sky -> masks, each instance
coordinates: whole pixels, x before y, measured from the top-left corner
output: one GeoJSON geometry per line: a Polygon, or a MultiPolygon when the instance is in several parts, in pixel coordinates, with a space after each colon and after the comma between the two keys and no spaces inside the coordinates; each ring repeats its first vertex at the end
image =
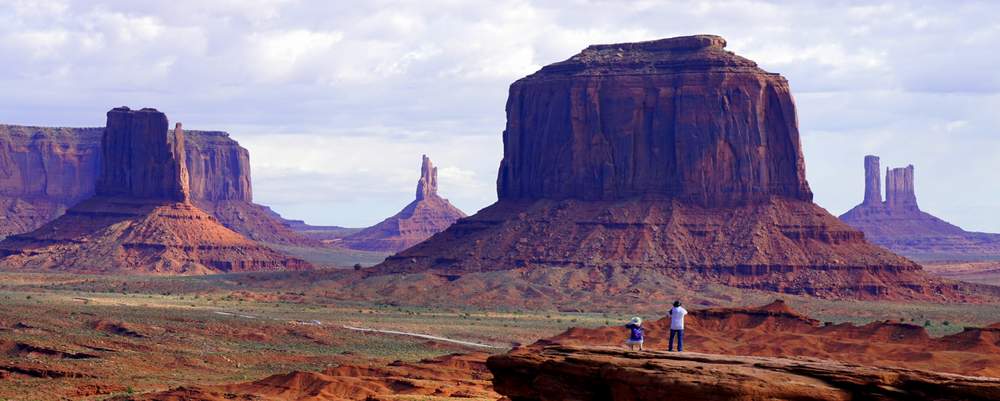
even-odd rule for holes
{"type": "Polygon", "coordinates": [[[428,154],[439,168],[440,193],[469,214],[496,201],[495,180],[501,154],[506,95],[510,83],[550,63],[566,59],[590,44],[635,41],[704,33],[725,36],[729,49],[788,79],[796,100],[808,179],[818,203],[837,216],[861,201],[863,193],[863,155],[881,155],[883,167],[915,165],[916,192],[922,209],[969,230],[1000,232],[1000,17],[1000,2],[932,1],[843,2],[837,1],[625,1],[449,1],[174,0],[170,1],[98,0],[0,0],[0,101],[0,123],[53,126],[103,126],[105,112],[114,106],[155,107],[190,129],[223,129],[250,150],[255,200],[288,217],[323,225],[368,226],[395,213],[413,198],[422,154],[428,154]]]}

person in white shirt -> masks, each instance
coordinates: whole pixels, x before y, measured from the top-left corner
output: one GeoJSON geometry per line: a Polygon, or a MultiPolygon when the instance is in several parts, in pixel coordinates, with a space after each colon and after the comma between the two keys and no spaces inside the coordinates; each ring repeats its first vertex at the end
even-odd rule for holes
{"type": "Polygon", "coordinates": [[[681,305],[681,301],[676,301],[673,303],[673,307],[668,313],[671,320],[670,333],[668,347],[669,352],[673,352],[673,345],[675,337],[677,338],[677,352],[683,352],[683,346],[684,317],[688,313],[681,305]]]}

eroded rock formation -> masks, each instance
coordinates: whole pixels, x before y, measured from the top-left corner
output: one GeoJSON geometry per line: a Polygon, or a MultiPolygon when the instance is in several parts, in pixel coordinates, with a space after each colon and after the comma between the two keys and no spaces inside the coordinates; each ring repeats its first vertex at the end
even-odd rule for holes
{"type": "Polygon", "coordinates": [[[71,208],[61,217],[29,233],[11,236],[0,243],[0,267],[9,269],[48,270],[54,269],[81,272],[106,272],[110,271],[183,274],[310,268],[308,264],[261,246],[224,227],[215,219],[189,202],[190,196],[185,158],[185,137],[179,124],[172,133],[167,130],[167,117],[154,109],[131,110],[127,108],[117,108],[108,112],[108,122],[102,138],[103,157],[95,195],[71,208]]]}
{"type": "Polygon", "coordinates": [[[499,199],[558,199],[617,200],[649,195],[673,199],[711,208],[765,200],[775,195],[805,201],[813,199],[805,178],[794,107],[787,81],[780,75],[764,72],[753,62],[724,50],[725,40],[716,36],[703,35],[646,42],[591,46],[565,61],[549,65],[511,85],[507,107],[507,125],[504,135],[504,156],[498,178],[499,199]]]}
{"type": "Polygon", "coordinates": [[[349,248],[362,250],[396,252],[410,247],[444,230],[466,215],[455,207],[446,199],[439,196],[437,192],[437,169],[425,154],[422,158],[421,174],[416,191],[416,199],[395,215],[373,226],[343,238],[342,243],[349,248]]]}
{"type": "Polygon", "coordinates": [[[840,216],[841,220],[864,232],[867,239],[900,254],[922,261],[954,261],[987,259],[1000,260],[1000,234],[969,232],[921,210],[918,205],[914,186],[914,167],[910,165],[904,168],[887,169],[885,183],[885,202],[881,201],[879,157],[870,155],[865,157],[865,197],[862,203],[840,216]]]}
{"type": "Polygon", "coordinates": [[[497,179],[499,201],[441,233],[389,259],[373,271],[379,274],[437,270],[453,274],[526,267],[633,268],[699,272],[707,281],[742,287],[806,293],[811,282],[822,282],[825,296],[934,297],[941,288],[912,262],[866,242],[861,234],[811,202],[812,195],[806,181],[794,104],[785,78],[758,68],[755,63],[725,50],[723,38],[702,35],[637,43],[591,46],[568,60],[548,66],[512,84],[507,105],[507,127],[503,134],[504,152],[497,179]]]}
{"type": "MultiPolygon", "coordinates": [[[[95,194],[96,182],[102,157],[101,139],[104,128],[55,128],[0,125],[0,217],[6,222],[0,226],[0,238],[33,230],[63,214],[66,209],[95,194]]],[[[188,172],[191,200],[200,208],[207,211],[228,227],[253,239],[265,242],[285,244],[312,244],[300,235],[288,229],[283,219],[266,207],[252,203],[249,152],[223,131],[184,131],[186,138],[186,167],[188,172]]]]}
{"type": "Polygon", "coordinates": [[[102,140],[102,168],[97,180],[96,195],[102,197],[115,197],[168,200],[180,202],[188,202],[190,194],[185,158],[183,130],[179,124],[166,138],[168,121],[165,114],[149,108],[133,111],[126,107],[119,107],[108,112],[107,123],[102,140]]]}
{"type": "Polygon", "coordinates": [[[487,364],[494,376],[494,390],[512,400],[526,401],[589,400],[656,400],[660,399],[773,401],[836,400],[988,400],[1000,397],[1000,380],[953,375],[898,368],[858,366],[826,361],[761,357],[724,356],[696,353],[670,353],[661,351],[629,352],[622,348],[553,346],[541,350],[522,349],[489,358],[487,364]]]}

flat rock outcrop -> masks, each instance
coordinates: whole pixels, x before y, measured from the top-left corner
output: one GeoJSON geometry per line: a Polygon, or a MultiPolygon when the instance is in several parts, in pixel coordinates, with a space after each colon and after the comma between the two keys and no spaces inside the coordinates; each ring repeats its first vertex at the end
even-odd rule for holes
{"type": "Polygon", "coordinates": [[[914,180],[914,166],[886,169],[885,188],[885,201],[882,201],[880,160],[877,156],[870,155],[865,157],[865,195],[862,203],[840,216],[841,220],[864,232],[867,239],[892,251],[920,261],[959,261],[1000,260],[1000,234],[969,232],[921,210],[916,199],[914,180]]]}
{"type": "Polygon", "coordinates": [[[1000,380],[885,367],[869,367],[817,360],[765,357],[725,356],[697,353],[629,352],[621,348],[553,346],[540,349],[519,349],[508,354],[489,357],[487,364],[494,376],[494,390],[512,400],[520,401],[593,400],[656,400],[660,399],[773,401],[780,400],[908,400],[990,400],[1000,398],[1000,380]]]}
{"type": "MultiPolygon", "coordinates": [[[[104,128],[61,128],[0,125],[0,217],[5,223],[0,226],[0,237],[29,232],[65,213],[66,209],[95,194],[103,152],[101,142],[104,128]]],[[[313,243],[288,228],[282,218],[266,207],[253,203],[250,172],[249,152],[224,132],[185,130],[186,155],[185,159],[191,200],[200,208],[207,211],[228,227],[250,238],[265,242],[285,244],[309,244],[313,243]]]]}
{"type": "Polygon", "coordinates": [[[408,248],[446,229],[460,219],[466,216],[462,211],[450,204],[448,200],[438,195],[437,169],[425,154],[422,158],[421,175],[417,185],[415,200],[398,213],[375,225],[343,238],[341,243],[348,248],[369,251],[397,252],[408,248]]]}
{"type": "Polygon", "coordinates": [[[402,273],[436,270],[451,274],[540,267],[654,269],[702,274],[702,280],[745,288],[808,293],[812,283],[821,282],[824,296],[927,298],[951,291],[921,272],[919,265],[865,241],[862,234],[811,202],[812,194],[806,181],[795,108],[786,79],[724,49],[725,40],[717,36],[701,35],[646,42],[591,46],[567,60],[547,66],[511,85],[507,106],[507,126],[503,134],[504,152],[497,179],[498,202],[426,241],[397,254],[375,269],[371,274],[402,273]]]}
{"type": "Polygon", "coordinates": [[[7,269],[46,270],[64,270],[78,272],[128,272],[186,274],[311,268],[309,264],[259,245],[222,225],[214,218],[190,203],[190,191],[185,154],[185,135],[179,124],[173,131],[167,131],[167,117],[154,109],[131,110],[127,108],[117,108],[108,112],[108,122],[102,140],[102,168],[97,180],[95,195],[71,208],[62,216],[29,233],[11,236],[0,243],[0,267],[7,269]]]}
{"type": "MultiPolygon", "coordinates": [[[[780,300],[767,305],[753,308],[715,308],[691,310],[685,322],[685,350],[718,354],[775,357],[805,357],[872,366],[891,366],[957,374],[1000,378],[1000,329],[994,326],[980,328],[968,327],[958,333],[941,337],[931,337],[923,326],[895,321],[880,321],[859,325],[847,323],[827,324],[796,312],[780,300]]],[[[561,334],[538,342],[535,346],[556,345],[585,346],[621,346],[624,339],[622,326],[591,328],[572,328],[561,334]]],[[[649,320],[644,324],[647,349],[667,349],[670,321],[665,319],[649,320]]]]}

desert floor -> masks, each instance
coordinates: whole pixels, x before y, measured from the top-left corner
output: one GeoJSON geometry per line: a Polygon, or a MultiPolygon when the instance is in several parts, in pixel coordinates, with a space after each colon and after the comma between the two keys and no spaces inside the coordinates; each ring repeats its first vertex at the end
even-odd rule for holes
{"type": "MultiPolygon", "coordinates": [[[[291,289],[275,290],[248,286],[236,275],[192,277],[128,277],[19,273],[0,273],[0,400],[105,399],[123,395],[159,391],[185,385],[242,382],[290,371],[317,371],[344,363],[410,361],[459,352],[505,352],[511,347],[555,335],[570,327],[594,327],[618,324],[632,316],[626,312],[586,313],[552,310],[470,309],[459,306],[459,299],[454,306],[412,307],[318,298],[291,289]],[[431,335],[485,346],[457,343],[407,335],[356,331],[344,326],[431,335]]],[[[978,305],[836,301],[721,288],[716,291],[718,305],[742,306],[759,305],[780,297],[798,311],[822,321],[864,323],[880,320],[896,320],[925,326],[934,336],[960,332],[964,326],[984,326],[1000,320],[1000,305],[978,305]]],[[[642,316],[649,319],[660,317],[647,313],[642,316]]]]}

